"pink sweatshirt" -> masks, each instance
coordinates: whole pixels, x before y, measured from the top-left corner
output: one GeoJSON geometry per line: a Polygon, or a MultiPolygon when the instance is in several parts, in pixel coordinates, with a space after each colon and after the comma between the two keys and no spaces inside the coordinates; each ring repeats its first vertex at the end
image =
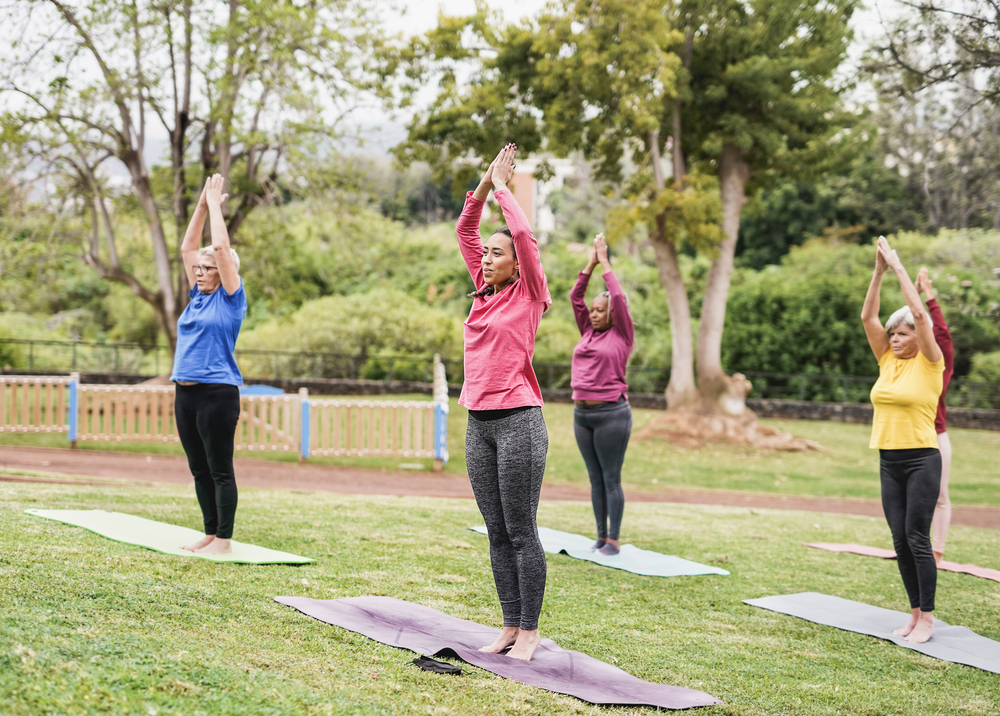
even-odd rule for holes
{"type": "MultiPolygon", "coordinates": [[[[494,296],[476,297],[464,326],[465,381],[458,403],[472,410],[491,410],[543,405],[539,384],[532,367],[535,337],[542,314],[552,303],[538,248],[527,219],[509,191],[494,192],[511,232],[519,267],[519,280],[494,296]]],[[[479,230],[480,218],[485,202],[478,200],[469,191],[463,212],[456,225],[459,246],[478,292],[486,286],[482,269],[484,246],[479,230]]]]}
{"type": "Polygon", "coordinates": [[[606,331],[595,331],[590,323],[589,312],[585,297],[590,275],[581,272],[569,296],[582,337],[573,352],[571,385],[573,400],[593,400],[615,402],[627,392],[626,371],[627,362],[634,345],[634,325],[618,281],[613,272],[608,271],[603,275],[610,297],[610,307],[614,325],[606,331]]]}

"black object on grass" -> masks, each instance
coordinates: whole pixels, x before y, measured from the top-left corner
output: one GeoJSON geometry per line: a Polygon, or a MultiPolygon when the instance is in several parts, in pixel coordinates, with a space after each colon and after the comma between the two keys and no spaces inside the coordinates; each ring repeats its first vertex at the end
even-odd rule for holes
{"type": "Polygon", "coordinates": [[[462,669],[460,666],[437,660],[424,656],[419,656],[411,661],[425,671],[442,674],[461,675],[462,669]]]}

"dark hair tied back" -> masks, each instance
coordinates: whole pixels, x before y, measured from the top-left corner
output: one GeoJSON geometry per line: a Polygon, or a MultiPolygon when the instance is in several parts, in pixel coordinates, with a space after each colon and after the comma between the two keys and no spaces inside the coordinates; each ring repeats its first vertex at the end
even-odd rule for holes
{"type": "MultiPolygon", "coordinates": [[[[504,225],[495,230],[491,235],[501,234],[507,236],[510,240],[513,254],[516,261],[516,248],[514,245],[512,232],[508,226],[504,225]]],[[[497,290],[495,286],[488,285],[479,291],[470,292],[466,297],[484,297],[490,295],[495,295],[497,290]]],[[[516,280],[513,276],[506,282],[505,287],[513,284],[516,280]]]]}

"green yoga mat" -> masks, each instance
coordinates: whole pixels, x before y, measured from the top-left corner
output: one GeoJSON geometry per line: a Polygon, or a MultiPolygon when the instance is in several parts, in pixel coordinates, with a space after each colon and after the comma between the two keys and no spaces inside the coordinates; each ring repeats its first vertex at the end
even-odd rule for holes
{"type": "Polygon", "coordinates": [[[181,545],[192,543],[204,536],[201,532],[180,526],[163,523],[128,514],[98,510],[53,510],[29,509],[25,513],[83,528],[112,540],[145,548],[170,555],[198,558],[218,562],[254,564],[301,564],[313,562],[313,559],[253,545],[232,541],[232,553],[224,555],[199,554],[181,549],[181,545]]]}

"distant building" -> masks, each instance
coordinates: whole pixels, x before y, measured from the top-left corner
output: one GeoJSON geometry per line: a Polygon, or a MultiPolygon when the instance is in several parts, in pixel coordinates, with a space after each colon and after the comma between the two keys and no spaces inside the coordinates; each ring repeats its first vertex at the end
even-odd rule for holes
{"type": "Polygon", "coordinates": [[[580,172],[578,166],[568,159],[553,159],[531,158],[517,162],[510,188],[515,199],[528,218],[534,235],[540,243],[544,243],[556,228],[555,217],[546,202],[550,193],[561,188],[577,179],[580,172]],[[535,174],[543,164],[547,164],[552,176],[543,182],[535,178],[535,174]]]}

